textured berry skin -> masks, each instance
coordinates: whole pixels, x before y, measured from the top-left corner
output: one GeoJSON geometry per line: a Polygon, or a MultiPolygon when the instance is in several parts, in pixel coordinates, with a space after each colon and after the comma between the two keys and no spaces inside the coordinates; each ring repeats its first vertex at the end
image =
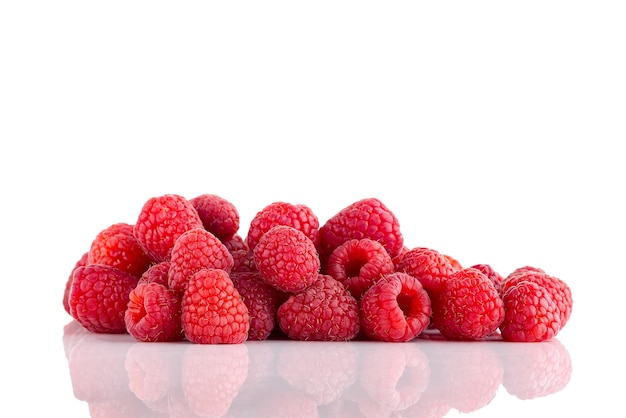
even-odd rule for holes
{"type": "Polygon", "coordinates": [[[182,297],[182,315],[181,320],[184,334],[187,340],[200,344],[236,344],[245,342],[248,336],[249,326],[249,314],[247,308],[227,272],[221,269],[202,269],[192,275],[182,297]]]}
{"type": "Polygon", "coordinates": [[[249,249],[247,243],[239,234],[236,234],[231,237],[222,241],[233,257],[233,266],[230,272],[257,272],[258,270],[255,265],[253,251],[249,249]]]}
{"type": "Polygon", "coordinates": [[[250,321],[250,327],[248,336],[248,340],[266,340],[272,332],[276,324],[276,313],[280,302],[278,290],[264,282],[259,272],[232,273],[231,278],[235,287],[239,293],[248,310],[250,321]]]}
{"type": "Polygon", "coordinates": [[[313,284],[300,292],[291,295],[279,308],[277,312],[278,323],[281,330],[290,338],[296,340],[335,341],[345,341],[353,339],[359,332],[359,319],[358,302],[345,288],[340,282],[328,275],[319,274],[313,284]]]}
{"type": "Polygon", "coordinates": [[[266,232],[261,238],[253,250],[254,261],[257,268],[266,282],[278,289],[288,292],[298,292],[308,287],[315,281],[320,270],[320,261],[314,243],[301,231],[290,226],[278,225],[266,232]]]}
{"type": "Polygon", "coordinates": [[[447,254],[443,254],[445,258],[447,258],[450,262],[452,266],[456,271],[461,270],[464,268],[460,262],[455,258],[447,254]]]}
{"type": "Polygon", "coordinates": [[[433,304],[433,323],[445,338],[452,340],[482,340],[496,331],[504,319],[504,308],[502,300],[492,281],[482,272],[473,268],[467,268],[452,274],[446,282],[444,288],[433,304]]]}
{"type": "Polygon", "coordinates": [[[505,316],[500,328],[502,339],[506,341],[521,342],[537,342],[550,340],[557,335],[560,329],[560,312],[549,291],[535,282],[527,281],[522,281],[505,290],[503,297],[505,316]]]}
{"type": "Polygon", "coordinates": [[[560,323],[560,329],[563,329],[565,325],[569,320],[573,306],[573,301],[570,287],[562,279],[549,275],[542,270],[525,270],[510,276],[503,284],[503,293],[512,287],[523,281],[530,281],[536,283],[547,290],[550,294],[559,311],[560,323]]]}
{"type": "Polygon", "coordinates": [[[502,292],[504,277],[495,270],[491,265],[482,263],[484,264],[476,264],[471,267],[476,269],[484,273],[492,282],[498,291],[501,296],[502,292]]]}
{"type": "Polygon", "coordinates": [[[514,270],[505,277],[505,281],[519,274],[525,273],[529,271],[532,272],[541,273],[545,273],[545,271],[539,267],[527,265],[525,266],[519,267],[514,270]]]}
{"type": "Polygon", "coordinates": [[[178,237],[188,230],[196,228],[204,228],[198,213],[192,204],[185,197],[173,193],[149,198],[144,204],[134,225],[134,235],[147,253],[157,262],[169,260],[172,248],[178,237]]]}
{"type": "Polygon", "coordinates": [[[88,331],[97,333],[118,334],[127,333],[124,317],[129,298],[129,294],[139,281],[137,277],[111,266],[95,264],[79,267],[75,271],[69,296],[70,315],[88,331]]]}
{"type": "Polygon", "coordinates": [[[169,283],[168,276],[171,262],[167,261],[163,261],[152,265],[143,273],[139,279],[138,284],[145,283],[158,283],[164,285],[165,287],[169,287],[169,283]]]}
{"type": "Polygon", "coordinates": [[[151,282],[153,283],[140,283],[129,293],[129,300],[124,318],[128,333],[138,341],[149,342],[158,342],[179,341],[183,339],[181,320],[181,306],[180,299],[176,293],[162,284],[151,282]]]}
{"type": "Polygon", "coordinates": [[[365,238],[360,240],[356,239],[349,240],[337,247],[329,257],[326,269],[328,274],[344,284],[348,291],[358,300],[365,291],[376,281],[385,275],[393,272],[395,267],[391,257],[384,247],[380,242],[365,238]]]}
{"type": "Polygon", "coordinates": [[[152,260],[135,237],[133,232],[134,226],[126,223],[116,223],[100,231],[92,242],[88,254],[88,264],[103,264],[112,266],[139,277],[151,264],[152,260]]]}
{"type": "Polygon", "coordinates": [[[63,299],[63,306],[66,312],[71,315],[70,311],[69,300],[69,295],[72,284],[73,278],[74,273],[78,267],[84,266],[88,264],[88,250],[77,260],[69,275],[65,285],[63,299]]]}
{"type": "Polygon", "coordinates": [[[220,196],[213,194],[202,194],[189,200],[196,210],[200,218],[205,229],[212,233],[220,239],[226,239],[232,236],[238,232],[240,225],[240,218],[238,210],[233,203],[220,196]]]}
{"type": "Polygon", "coordinates": [[[279,225],[289,226],[300,231],[312,241],[317,246],[319,231],[319,220],[311,208],[302,204],[295,204],[279,201],[268,205],[261,210],[255,215],[250,223],[246,239],[248,247],[253,250],[263,235],[272,228],[279,225]]]}
{"type": "Polygon", "coordinates": [[[415,247],[406,252],[396,266],[396,271],[405,272],[417,278],[422,284],[432,298],[442,291],[445,286],[445,282],[451,274],[457,271],[448,258],[443,254],[434,249],[423,247],[415,247]]]}
{"type": "Polygon", "coordinates": [[[229,274],[233,266],[234,261],[232,255],[218,238],[210,232],[201,228],[197,228],[185,232],[177,239],[172,249],[168,277],[169,287],[180,294],[183,293],[189,279],[194,273],[204,268],[215,269],[223,269],[229,274]]]}
{"type": "Polygon", "coordinates": [[[319,236],[319,248],[322,257],[326,258],[341,244],[351,239],[357,239],[368,238],[380,242],[385,248],[393,259],[403,250],[404,240],[398,220],[393,212],[382,202],[376,198],[366,198],[348,205],[330,218],[320,227],[319,236]]]}
{"type": "Polygon", "coordinates": [[[424,331],[429,324],[432,311],[430,298],[420,282],[414,277],[402,272],[395,272],[385,276],[372,285],[363,295],[360,304],[360,311],[361,329],[367,337],[376,340],[394,342],[404,342],[412,340],[424,331]]]}

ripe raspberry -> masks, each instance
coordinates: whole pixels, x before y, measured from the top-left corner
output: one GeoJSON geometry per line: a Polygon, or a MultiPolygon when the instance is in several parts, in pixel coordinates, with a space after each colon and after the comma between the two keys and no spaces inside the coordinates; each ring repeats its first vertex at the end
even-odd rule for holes
{"type": "Polygon", "coordinates": [[[246,239],[248,247],[253,251],[263,235],[274,227],[280,225],[289,226],[300,231],[312,241],[316,246],[318,241],[319,227],[319,221],[317,217],[310,207],[302,204],[294,204],[279,201],[271,203],[258,212],[251,221],[246,239]]]}
{"type": "Polygon", "coordinates": [[[424,331],[430,322],[431,308],[430,298],[420,282],[414,277],[402,272],[395,272],[385,276],[372,285],[363,295],[360,304],[360,312],[361,328],[367,337],[377,340],[395,342],[404,342],[412,340],[424,331]]]}
{"type": "Polygon", "coordinates": [[[570,287],[561,279],[547,274],[542,270],[524,270],[510,276],[504,281],[502,291],[505,292],[512,287],[523,281],[531,281],[545,288],[549,292],[559,311],[560,321],[560,329],[563,329],[565,325],[568,321],[572,311],[573,303],[572,295],[570,287]]]}
{"type": "Polygon", "coordinates": [[[157,262],[169,260],[172,248],[178,237],[188,230],[196,228],[203,228],[203,224],[196,210],[190,202],[182,196],[174,194],[167,194],[148,199],[144,204],[134,225],[134,235],[147,253],[157,262]]]}
{"type": "Polygon", "coordinates": [[[245,240],[240,235],[236,234],[229,238],[222,241],[233,257],[233,266],[230,272],[257,272],[258,270],[254,262],[254,258],[253,251],[249,249],[245,240]]]}
{"type": "Polygon", "coordinates": [[[494,270],[492,266],[488,264],[476,264],[470,267],[477,269],[486,275],[492,282],[498,291],[501,296],[502,293],[502,286],[504,279],[504,277],[494,270]]]}
{"type": "Polygon", "coordinates": [[[394,265],[391,257],[381,243],[367,238],[349,240],[338,246],[329,257],[327,265],[327,273],[344,284],[347,289],[358,300],[361,296],[372,284],[383,276],[388,274],[394,271],[394,265]]]}
{"type": "Polygon", "coordinates": [[[250,327],[248,336],[248,340],[266,340],[272,332],[276,323],[276,312],[278,308],[280,299],[279,300],[278,290],[264,281],[259,272],[232,273],[231,278],[235,287],[239,293],[248,310],[250,319],[250,327]]]}
{"type": "Polygon", "coordinates": [[[464,269],[463,268],[463,267],[459,261],[453,257],[449,255],[445,254],[443,254],[445,258],[447,258],[450,262],[452,266],[456,271],[464,269]]]}
{"type": "Polygon", "coordinates": [[[183,293],[189,279],[194,273],[204,268],[225,270],[229,274],[231,270],[234,262],[231,254],[217,237],[210,232],[202,228],[195,228],[187,231],[178,237],[174,244],[171,252],[170,267],[168,274],[168,279],[169,287],[180,294],[183,293]]]}
{"type": "Polygon", "coordinates": [[[129,299],[129,294],[138,282],[138,278],[128,273],[111,266],[94,264],[76,268],[69,295],[70,315],[86,329],[91,332],[112,334],[127,333],[124,316],[129,299]]]}
{"type": "Polygon", "coordinates": [[[78,259],[71,271],[66,282],[64,290],[63,301],[63,306],[66,312],[71,315],[70,311],[69,300],[69,295],[72,284],[73,278],[74,273],[78,267],[84,266],[88,264],[88,250],[78,259]]]}
{"type": "Polygon", "coordinates": [[[169,271],[171,262],[167,261],[163,261],[152,265],[143,273],[139,279],[138,284],[145,283],[158,283],[164,285],[165,287],[169,287],[168,278],[169,271]]]}
{"type": "Polygon", "coordinates": [[[519,274],[525,273],[529,271],[534,272],[540,273],[544,273],[546,272],[542,269],[538,267],[532,266],[527,266],[529,265],[525,266],[524,266],[517,268],[510,273],[505,277],[505,281],[519,274]]]}
{"type": "Polygon", "coordinates": [[[152,262],[151,258],[145,251],[133,233],[133,225],[125,223],[116,223],[100,231],[92,242],[89,250],[88,259],[88,264],[103,264],[112,266],[138,277],[147,269],[152,262]]]}
{"type": "Polygon", "coordinates": [[[433,323],[445,338],[453,340],[481,340],[495,332],[504,319],[504,309],[502,300],[492,281],[482,272],[473,268],[467,268],[452,274],[446,282],[444,288],[433,303],[433,323]]]}
{"type": "Polygon", "coordinates": [[[298,292],[310,286],[316,279],[320,269],[320,261],[314,243],[300,230],[289,226],[278,225],[266,232],[261,238],[253,250],[254,261],[258,270],[266,282],[278,289],[288,292],[298,292]]]}
{"type": "Polygon", "coordinates": [[[445,286],[445,282],[451,274],[458,270],[456,270],[445,255],[433,249],[424,247],[415,247],[406,252],[400,261],[396,264],[396,271],[404,272],[418,279],[432,298],[442,291],[445,286]]]}
{"type": "Polygon", "coordinates": [[[557,335],[560,329],[560,312],[549,291],[537,283],[524,280],[507,288],[504,292],[503,299],[505,314],[504,319],[499,328],[504,341],[533,342],[550,340],[557,335]]]}
{"type": "Polygon", "coordinates": [[[319,229],[319,247],[322,258],[327,258],[341,244],[351,239],[357,239],[368,238],[380,242],[385,248],[393,259],[403,250],[404,241],[398,220],[392,211],[377,198],[366,198],[348,205],[330,218],[319,229]]]}
{"type": "Polygon", "coordinates": [[[193,343],[208,344],[237,344],[247,340],[249,328],[249,313],[239,293],[235,287],[227,272],[221,269],[202,269],[192,275],[184,292],[181,305],[182,309],[182,324],[185,337],[193,343]]]}
{"type": "Polygon", "coordinates": [[[176,293],[159,283],[143,283],[138,285],[129,293],[129,300],[124,318],[128,333],[138,341],[153,342],[178,341],[183,339],[181,320],[181,311],[180,300],[176,293]]]}
{"type": "Polygon", "coordinates": [[[358,302],[345,288],[342,284],[330,276],[319,274],[313,284],[300,292],[291,295],[279,308],[277,312],[278,323],[280,328],[289,338],[297,340],[339,341],[351,340],[358,334],[359,328],[358,302]]]}
{"type": "Polygon", "coordinates": [[[240,224],[240,218],[239,213],[234,204],[220,196],[213,194],[202,194],[189,200],[196,210],[203,224],[204,228],[216,236],[221,239],[226,239],[232,236],[238,232],[240,224]]]}

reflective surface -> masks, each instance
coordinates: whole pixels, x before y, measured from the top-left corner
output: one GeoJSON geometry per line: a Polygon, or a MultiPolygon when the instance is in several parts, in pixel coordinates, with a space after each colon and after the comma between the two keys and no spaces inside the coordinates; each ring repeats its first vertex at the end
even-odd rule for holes
{"type": "Polygon", "coordinates": [[[572,376],[572,361],[566,347],[557,340],[541,343],[508,343],[498,340],[475,342],[447,342],[436,336],[421,338],[409,343],[391,343],[364,341],[338,342],[304,342],[285,340],[259,341],[236,345],[201,345],[186,343],[138,343],[127,335],[99,335],[86,332],[74,321],[64,327],[63,341],[73,392],[77,402],[87,403],[91,417],[273,417],[441,417],[460,413],[471,414],[490,409],[496,398],[516,398],[519,402],[549,397],[565,389],[572,376]]]}

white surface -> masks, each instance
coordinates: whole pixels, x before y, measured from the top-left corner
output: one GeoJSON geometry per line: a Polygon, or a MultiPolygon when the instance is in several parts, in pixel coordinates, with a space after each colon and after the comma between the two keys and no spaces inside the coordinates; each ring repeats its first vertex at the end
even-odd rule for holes
{"type": "MultiPolygon", "coordinates": [[[[61,304],[63,288],[71,267],[102,228],[119,221],[134,222],[142,203],[151,196],[174,192],[190,197],[203,193],[218,193],[239,207],[243,232],[254,214],[269,202],[280,200],[308,204],[323,221],[354,200],[371,196],[381,198],[399,217],[408,246],[426,245],[456,257],[462,264],[490,263],[503,274],[521,265],[536,265],[569,282],[576,302],[569,324],[556,338],[571,358],[571,378],[564,388],[550,395],[523,401],[507,392],[503,380],[491,402],[467,416],[566,416],[575,412],[588,416],[615,416],[622,406],[620,382],[626,370],[618,341],[623,313],[625,240],[624,158],[626,78],[624,8],[619,2],[527,2],[513,7],[496,2],[450,2],[429,5],[319,2],[305,6],[284,2],[172,5],[159,2],[22,2],[0,4],[0,174],[3,197],[0,211],[3,276],[1,385],[3,410],[15,417],[59,413],[65,416],[90,417],[88,402],[75,395],[76,379],[64,352],[64,328],[70,321],[61,304]]],[[[287,344],[248,346],[249,366],[268,367],[274,396],[302,388],[281,379],[275,365],[255,357],[263,350],[278,358],[287,344]]],[[[352,395],[368,403],[377,397],[357,386],[367,369],[360,360],[370,348],[355,343],[347,349],[358,354],[355,382],[341,397],[355,413],[352,395]]],[[[411,347],[424,365],[429,361],[431,374],[428,388],[442,389],[433,378],[448,366],[424,347],[411,347]]],[[[117,373],[135,345],[125,340],[102,360],[111,360],[117,373]]],[[[99,349],[99,338],[87,336],[73,348],[88,358],[92,349],[99,349]]],[[[466,355],[463,346],[446,345],[453,361],[466,355]]],[[[381,359],[395,358],[395,352],[406,348],[386,344],[381,359]]],[[[495,362],[505,373],[511,353],[504,351],[495,362]]],[[[176,356],[184,358],[182,347],[168,346],[176,356]]],[[[386,416],[371,408],[367,416],[386,416]]],[[[489,343],[471,349],[493,350],[489,343]]],[[[541,346],[526,348],[541,355],[541,346]]],[[[121,387],[126,400],[133,392],[121,387]]],[[[318,406],[321,416],[331,408],[318,406]]]]}

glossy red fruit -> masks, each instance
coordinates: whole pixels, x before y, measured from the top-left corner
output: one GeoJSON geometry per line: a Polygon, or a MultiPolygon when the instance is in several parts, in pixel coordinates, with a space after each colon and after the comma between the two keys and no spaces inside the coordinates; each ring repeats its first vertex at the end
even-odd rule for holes
{"type": "Polygon", "coordinates": [[[150,283],[140,283],[130,292],[128,305],[125,314],[125,322],[128,333],[138,341],[149,342],[156,342],[179,341],[183,339],[181,320],[181,305],[179,296],[162,284],[154,282],[150,283]]]}

